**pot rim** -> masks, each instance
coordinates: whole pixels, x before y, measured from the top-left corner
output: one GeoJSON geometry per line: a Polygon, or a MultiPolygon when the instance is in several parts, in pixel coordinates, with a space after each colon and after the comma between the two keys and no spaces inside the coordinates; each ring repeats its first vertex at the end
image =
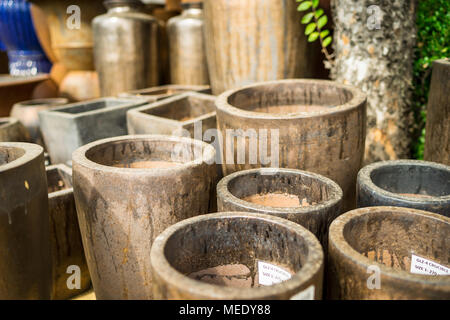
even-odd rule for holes
{"type": "Polygon", "coordinates": [[[357,182],[362,183],[385,198],[392,198],[396,200],[400,200],[401,202],[421,204],[440,204],[443,202],[450,201],[450,194],[441,196],[431,196],[424,198],[419,197],[407,196],[385,190],[374,183],[371,177],[372,172],[383,167],[396,166],[411,166],[430,167],[447,171],[450,173],[450,167],[443,164],[433,162],[418,160],[389,160],[387,161],[381,161],[373,163],[362,168],[359,172],[357,178],[357,182]]]}
{"type": "Polygon", "coordinates": [[[130,174],[152,176],[164,175],[168,172],[177,172],[196,167],[210,161],[214,164],[215,156],[215,151],[214,147],[202,141],[184,137],[164,135],[146,134],[139,135],[126,135],[102,139],[92,142],[81,147],[74,151],[72,155],[72,165],[79,165],[92,170],[120,174],[130,174]],[[86,153],[90,150],[96,147],[114,142],[126,141],[132,140],[137,141],[142,140],[151,141],[172,142],[189,143],[202,148],[202,157],[181,164],[173,167],[165,168],[124,168],[109,166],[97,163],[87,158],[86,153]]]}
{"type": "Polygon", "coordinates": [[[443,223],[450,224],[450,218],[434,213],[416,209],[400,207],[386,206],[379,206],[377,207],[367,207],[352,210],[337,217],[331,224],[329,230],[329,247],[334,246],[339,253],[347,258],[360,268],[367,270],[369,266],[376,265],[381,270],[382,274],[390,278],[405,281],[417,283],[425,283],[439,287],[450,287],[450,276],[440,276],[413,274],[407,271],[389,267],[379,262],[371,260],[353,248],[346,240],[344,234],[344,227],[352,220],[376,212],[390,212],[396,215],[402,214],[420,216],[439,221],[443,223]]]}
{"type": "Polygon", "coordinates": [[[220,194],[223,199],[230,198],[243,209],[249,209],[267,213],[281,213],[285,214],[294,213],[302,213],[319,211],[333,207],[342,201],[343,195],[342,188],[334,181],[322,175],[307,171],[295,169],[281,168],[258,168],[241,171],[238,171],[226,176],[220,180],[217,186],[217,196],[220,194]],[[276,173],[290,173],[303,176],[307,176],[332,188],[332,199],[314,205],[310,205],[306,207],[291,207],[287,208],[283,207],[273,207],[256,204],[243,200],[233,195],[228,188],[229,183],[236,178],[256,173],[262,173],[266,172],[271,174],[276,173]]]}
{"type": "Polygon", "coordinates": [[[39,145],[31,143],[21,142],[0,142],[0,148],[4,147],[20,149],[24,151],[24,154],[18,158],[10,162],[0,166],[0,173],[5,172],[9,170],[17,168],[37,158],[42,154],[42,156],[44,152],[44,148],[39,145]]]}
{"type": "MultiPolygon", "coordinates": [[[[198,216],[181,221],[169,227],[157,237],[153,243],[151,250],[150,259],[153,271],[155,272],[168,283],[181,291],[188,291],[196,295],[216,299],[252,299],[263,299],[269,296],[274,296],[282,293],[286,291],[302,291],[314,283],[309,282],[322,270],[324,262],[324,253],[318,239],[308,230],[298,224],[282,218],[265,214],[246,212],[221,212],[202,215],[198,216]],[[181,273],[171,265],[164,254],[166,245],[171,236],[178,231],[196,223],[213,219],[234,219],[236,218],[247,218],[276,224],[281,227],[294,232],[301,236],[305,241],[308,247],[308,256],[305,263],[300,270],[293,275],[289,280],[270,286],[266,286],[253,288],[241,288],[229,287],[207,283],[197,280],[192,279],[181,273]],[[153,268],[156,264],[158,268],[153,268]]],[[[292,294],[293,297],[297,292],[292,294]]]]}
{"type": "Polygon", "coordinates": [[[68,104],[69,100],[67,98],[61,97],[54,97],[52,98],[45,98],[33,99],[17,102],[14,106],[14,107],[25,108],[30,108],[46,106],[57,106],[61,105],[68,104]]]}
{"type": "MultiPolygon", "coordinates": [[[[47,166],[46,167],[46,173],[51,170],[59,170],[63,171],[71,177],[72,177],[72,170],[67,165],[63,163],[58,163],[60,164],[55,164],[47,166]]],[[[72,187],[61,190],[56,191],[49,193],[48,194],[49,199],[58,197],[59,196],[67,194],[73,193],[73,185],[72,187]]]]}
{"type": "Polygon", "coordinates": [[[367,100],[366,94],[361,90],[356,87],[342,84],[330,80],[308,79],[284,79],[280,80],[259,82],[226,91],[218,96],[216,102],[217,109],[232,115],[244,118],[274,120],[285,120],[311,118],[319,116],[332,115],[356,109],[363,104],[365,105],[367,100]],[[247,89],[255,88],[268,85],[274,85],[276,84],[295,84],[300,85],[315,84],[320,86],[325,84],[332,85],[340,89],[351,92],[352,98],[346,103],[332,107],[328,110],[309,112],[300,112],[285,114],[267,113],[248,111],[231,105],[228,101],[230,96],[240,91],[247,89]]]}

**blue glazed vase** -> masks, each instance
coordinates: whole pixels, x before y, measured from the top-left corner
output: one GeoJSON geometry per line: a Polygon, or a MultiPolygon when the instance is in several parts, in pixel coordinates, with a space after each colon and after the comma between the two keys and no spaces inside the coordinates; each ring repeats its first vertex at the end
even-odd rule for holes
{"type": "Polygon", "coordinates": [[[35,75],[39,73],[49,73],[51,65],[40,44],[34,28],[30,11],[30,3],[25,0],[0,0],[0,40],[3,44],[7,52],[9,60],[9,69],[11,75],[24,76],[35,75]]]}

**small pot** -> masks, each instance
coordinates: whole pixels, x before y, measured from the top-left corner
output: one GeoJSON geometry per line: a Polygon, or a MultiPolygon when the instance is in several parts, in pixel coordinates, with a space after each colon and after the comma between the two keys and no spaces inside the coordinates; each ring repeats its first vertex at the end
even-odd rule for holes
{"type": "Polygon", "coordinates": [[[150,268],[150,250],[153,240],[167,227],[181,220],[194,216],[209,213],[210,199],[215,193],[216,178],[214,161],[215,151],[213,147],[200,141],[181,137],[150,135],[124,136],[101,140],[86,145],[73,152],[73,176],[75,200],[84,247],[94,289],[98,299],[152,299],[152,284],[150,268]]]}
{"type": "Polygon", "coordinates": [[[25,126],[29,133],[32,142],[40,145],[44,147],[44,143],[40,129],[38,113],[43,110],[47,110],[57,106],[63,105],[68,103],[68,99],[64,98],[50,98],[46,99],[37,99],[20,102],[15,104],[12,109],[10,116],[17,119],[25,126]]]}
{"type": "Polygon", "coordinates": [[[329,234],[328,279],[329,297],[333,299],[381,299],[385,300],[412,299],[450,299],[450,276],[446,275],[429,275],[431,272],[449,270],[450,252],[449,248],[450,219],[446,217],[432,213],[415,209],[394,207],[371,207],[354,210],[340,216],[331,224],[329,234]],[[425,272],[428,274],[417,274],[417,272],[425,272]]]}
{"type": "Polygon", "coordinates": [[[281,217],[290,220],[303,226],[317,236],[323,246],[327,248],[328,228],[332,221],[341,213],[342,189],[333,181],[320,175],[303,171],[291,169],[280,169],[260,168],[233,173],[223,178],[219,183],[217,187],[218,211],[240,211],[264,213],[281,217]]]}
{"type": "Polygon", "coordinates": [[[0,275],[0,300],[9,299],[50,299],[52,277],[51,250],[50,241],[47,190],[47,185],[45,173],[43,148],[35,144],[21,143],[0,143],[0,275]]]}
{"type": "Polygon", "coordinates": [[[155,102],[178,94],[190,91],[207,94],[211,93],[210,87],[207,85],[164,85],[160,86],[131,91],[124,93],[118,94],[119,97],[144,99],[148,102],[155,102]]]}
{"type": "Polygon", "coordinates": [[[408,207],[437,213],[445,216],[450,217],[450,167],[440,164],[429,162],[414,160],[398,160],[394,161],[386,161],[374,163],[365,167],[359,172],[357,181],[358,203],[358,207],[381,206],[385,206],[408,207]]]}
{"type": "Polygon", "coordinates": [[[52,163],[64,163],[71,160],[73,151],[82,146],[90,142],[105,138],[127,134],[126,121],[126,112],[130,109],[141,105],[146,102],[141,99],[120,99],[108,97],[104,98],[71,104],[39,112],[41,128],[43,135],[52,163]]]}
{"type": "Polygon", "coordinates": [[[18,119],[14,118],[0,118],[0,142],[29,142],[29,135],[25,127],[21,123],[18,119]]]}
{"type": "Polygon", "coordinates": [[[52,246],[53,276],[52,299],[57,300],[65,300],[78,295],[86,291],[90,286],[90,278],[82,244],[72,187],[72,173],[70,168],[62,164],[49,166],[46,168],[48,188],[50,228],[52,246]],[[80,289],[67,286],[68,281],[72,285],[76,284],[76,280],[68,279],[79,270],[80,289]]]}
{"type": "Polygon", "coordinates": [[[364,154],[366,115],[366,94],[354,87],[342,85],[332,81],[303,79],[295,79],[260,83],[229,91],[222,94],[216,99],[218,128],[223,135],[223,170],[224,176],[237,171],[262,167],[275,167],[299,169],[321,174],[338,183],[343,190],[344,196],[343,205],[344,211],[356,207],[355,186],[357,173],[361,167],[364,154]],[[240,154],[244,154],[245,158],[239,159],[240,154]]]}
{"type": "Polygon", "coordinates": [[[217,299],[226,300],[237,299],[241,300],[256,299],[322,299],[323,253],[319,241],[308,231],[299,225],[281,218],[262,214],[239,212],[227,212],[206,215],[184,220],[166,229],[154,242],[151,252],[151,262],[154,279],[154,294],[156,299],[217,299]]]}

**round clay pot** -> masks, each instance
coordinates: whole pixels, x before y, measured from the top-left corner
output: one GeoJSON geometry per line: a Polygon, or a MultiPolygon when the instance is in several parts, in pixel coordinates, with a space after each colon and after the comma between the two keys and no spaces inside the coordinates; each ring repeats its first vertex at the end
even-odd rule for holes
{"type": "Polygon", "coordinates": [[[62,98],[49,98],[47,99],[38,99],[25,101],[17,103],[13,106],[12,110],[10,115],[18,120],[25,126],[29,133],[32,142],[44,146],[44,142],[40,131],[39,122],[38,112],[43,110],[47,110],[53,107],[63,105],[68,103],[68,99],[62,98]]]}
{"type": "Polygon", "coordinates": [[[225,177],[218,183],[217,188],[218,211],[240,211],[264,213],[281,217],[297,223],[311,231],[326,249],[328,237],[328,228],[331,223],[341,212],[342,190],[335,182],[318,174],[292,169],[280,169],[260,168],[236,172],[225,177]]]}
{"type": "Polygon", "coordinates": [[[343,211],[356,207],[355,184],[357,174],[361,166],[364,153],[366,120],[366,96],[359,89],[330,81],[320,80],[296,79],[261,83],[226,92],[216,99],[218,128],[223,135],[223,171],[225,176],[236,171],[266,166],[299,169],[317,173],[332,179],[340,185],[344,193],[343,211]],[[245,148],[238,148],[242,143],[238,141],[231,145],[233,140],[228,137],[232,132],[242,140],[246,140],[245,148]],[[265,158],[261,150],[266,150],[270,155],[269,159],[265,158]],[[245,154],[245,161],[239,161],[239,153],[245,154]],[[249,135],[256,136],[256,140],[249,142],[249,135]],[[265,144],[266,148],[260,146],[265,144]]]}
{"type": "Polygon", "coordinates": [[[14,118],[0,118],[0,142],[29,142],[29,135],[25,127],[21,123],[18,119],[14,118]]]}
{"type": "Polygon", "coordinates": [[[25,143],[0,143],[0,275],[0,300],[7,299],[50,299],[52,280],[52,272],[49,225],[46,172],[45,173],[43,148],[37,145],[25,143]]]}
{"type": "Polygon", "coordinates": [[[240,299],[322,299],[323,263],[323,252],[320,244],[313,234],[301,226],[281,218],[262,214],[239,212],[228,212],[200,216],[182,221],[166,229],[154,242],[151,252],[151,261],[154,280],[154,296],[159,299],[219,299],[223,300],[240,299]]]}
{"type": "Polygon", "coordinates": [[[329,233],[328,278],[329,297],[333,299],[450,299],[450,276],[440,275],[417,274],[419,267],[424,272],[437,270],[430,265],[437,267],[439,263],[441,272],[450,266],[450,245],[449,241],[450,227],[450,218],[424,211],[409,208],[389,207],[371,207],[353,210],[339,217],[331,224],[329,233]]]}
{"type": "Polygon", "coordinates": [[[150,268],[150,250],[153,239],[169,226],[181,220],[194,216],[208,213],[211,195],[215,194],[216,168],[213,162],[215,158],[215,151],[213,147],[201,141],[186,138],[157,135],[138,135],[117,137],[100,140],[83,146],[73,153],[73,187],[82,239],[94,289],[98,299],[152,299],[152,284],[150,268]]]}
{"type": "Polygon", "coordinates": [[[385,206],[408,207],[437,213],[445,216],[450,217],[450,166],[446,166],[441,164],[430,162],[414,160],[396,160],[379,162],[369,165],[360,170],[357,181],[358,207],[385,206]]]}

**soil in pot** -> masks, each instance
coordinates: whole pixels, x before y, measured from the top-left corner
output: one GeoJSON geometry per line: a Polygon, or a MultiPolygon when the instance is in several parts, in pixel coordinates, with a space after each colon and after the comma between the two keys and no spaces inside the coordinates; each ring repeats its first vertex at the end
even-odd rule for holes
{"type": "Polygon", "coordinates": [[[151,161],[135,161],[124,163],[113,164],[112,166],[114,167],[123,168],[148,169],[163,168],[170,168],[178,166],[182,164],[183,163],[167,161],[149,160],[151,161]]]}
{"type": "Polygon", "coordinates": [[[305,207],[316,204],[316,202],[309,202],[307,198],[302,199],[296,195],[285,193],[267,193],[265,194],[258,194],[252,195],[242,198],[242,200],[256,204],[265,206],[290,208],[297,207],[305,207]]]}
{"type": "Polygon", "coordinates": [[[329,106],[319,105],[274,105],[272,106],[266,106],[257,108],[252,110],[254,112],[266,113],[283,114],[298,113],[302,112],[306,113],[324,111],[328,110],[333,107],[329,106]]]}

